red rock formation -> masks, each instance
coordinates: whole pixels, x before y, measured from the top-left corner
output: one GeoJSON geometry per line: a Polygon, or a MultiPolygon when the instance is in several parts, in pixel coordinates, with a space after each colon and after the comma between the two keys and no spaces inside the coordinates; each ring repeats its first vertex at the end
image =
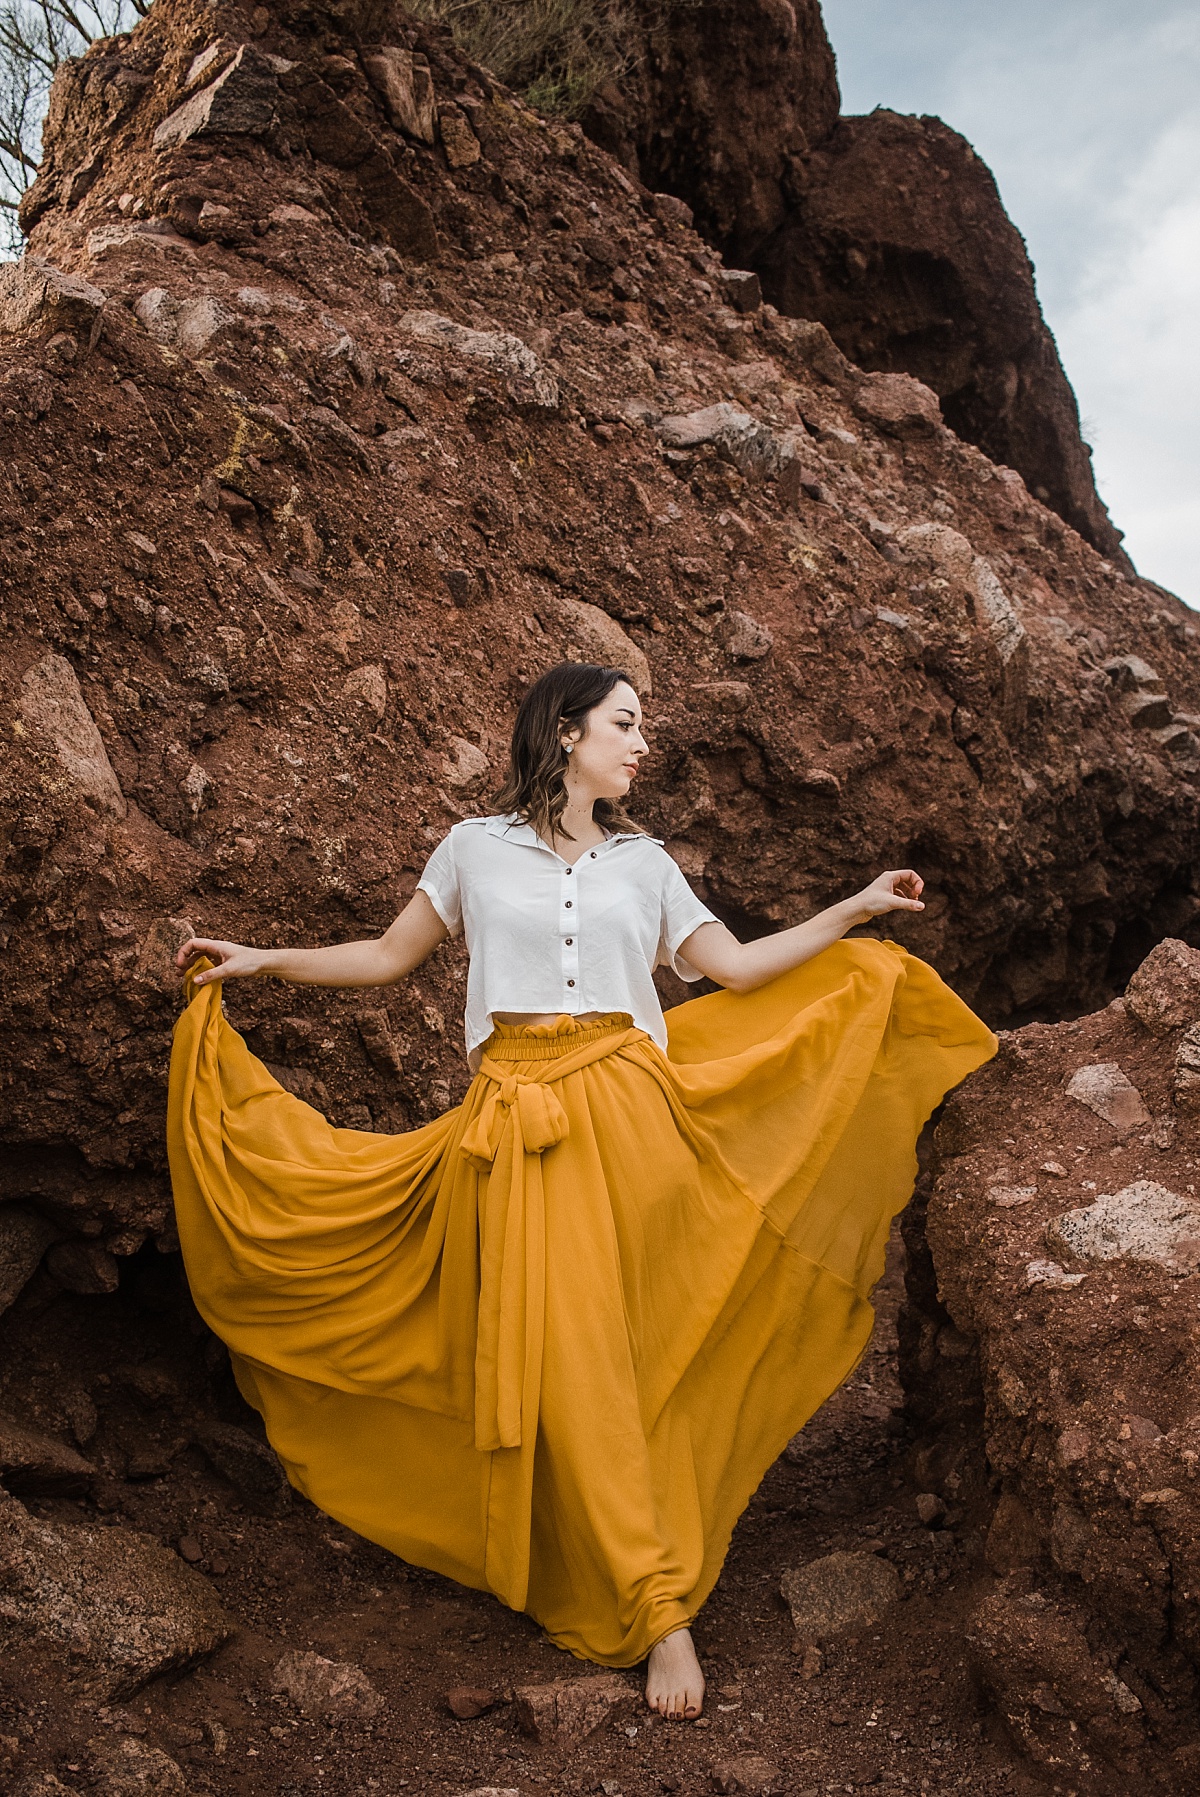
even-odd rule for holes
{"type": "Polygon", "coordinates": [[[1004,210],[994,179],[966,140],[935,118],[907,118],[881,109],[865,118],[845,118],[801,165],[790,215],[771,236],[758,242],[751,258],[769,297],[787,313],[821,319],[845,353],[864,368],[907,371],[937,391],[947,423],[996,461],[1018,469],[1034,492],[1107,555],[1119,554],[1120,537],[1095,489],[1089,450],[1081,439],[1077,402],[1041,313],[1025,244],[1004,210]]]}
{"type": "MultiPolygon", "coordinates": [[[[160,1125],[177,940],[188,927],[260,940],[331,939],[384,927],[450,821],[487,807],[517,694],[538,669],[570,652],[624,662],[650,695],[656,761],[640,806],[695,881],[739,929],[768,929],[863,881],[878,865],[917,863],[930,883],[929,909],[899,930],[992,1015],[1095,1002],[1145,932],[1192,927],[1200,663],[1183,606],[1121,577],[1023,488],[943,427],[933,393],[900,374],[862,375],[821,330],[755,306],[684,227],[577,133],[545,124],[401,15],[207,7],[165,0],[137,30],[67,69],[55,103],[27,261],[0,277],[5,463],[5,892],[8,947],[4,1193],[119,1256],[167,1226],[160,1125]]],[[[247,988],[232,1001],[258,1049],[291,1085],[346,1120],[401,1127],[458,1091],[461,966],[446,953],[397,993],[360,997],[247,988]]]]}
{"type": "Polygon", "coordinates": [[[1025,244],[1006,213],[993,178],[966,140],[935,118],[907,118],[882,109],[865,118],[840,118],[836,70],[817,0],[758,0],[669,9],[665,20],[655,0],[632,28],[634,55],[621,90],[603,93],[584,119],[589,132],[650,184],[680,197],[693,209],[698,230],[731,262],[759,272],[767,298],[789,315],[821,321],[848,357],[864,369],[909,372],[936,391],[950,426],[997,462],[1018,469],[1031,489],[1106,556],[1122,558],[1120,537],[1095,489],[1089,451],[1081,440],[1077,403],[1040,310],[1025,244]]]}
{"type": "Polygon", "coordinates": [[[1200,1419],[1196,1414],[1196,1300],[1200,1277],[1200,1107],[1200,952],[1167,940],[1137,970],[1125,996],[1098,1013],[1054,1026],[1035,1024],[1003,1036],[999,1057],[953,1096],[936,1131],[923,1243],[918,1208],[908,1220],[914,1271],[904,1371],[926,1435],[916,1457],[919,1482],[988,1523],[985,1554],[993,1588],[980,1590],[970,1635],[977,1673],[1024,1751],[1059,1775],[1146,1779],[1145,1788],[1191,1789],[1200,1760],[1193,1699],[1200,1646],[1200,1419]]]}

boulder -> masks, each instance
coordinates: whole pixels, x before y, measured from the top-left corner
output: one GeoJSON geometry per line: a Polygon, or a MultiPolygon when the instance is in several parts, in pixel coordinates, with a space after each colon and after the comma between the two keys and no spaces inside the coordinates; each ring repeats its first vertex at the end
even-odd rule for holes
{"type": "Polygon", "coordinates": [[[746,476],[777,480],[795,459],[803,433],[776,430],[725,400],[685,415],[663,416],[654,428],[666,448],[684,451],[712,445],[746,476]]]}
{"type": "Polygon", "coordinates": [[[86,1490],[97,1470],[72,1448],[39,1430],[0,1414],[0,1477],[9,1490],[17,1495],[74,1495],[86,1490]]]}
{"type": "Polygon", "coordinates": [[[1143,1744],[1142,1704],[1116,1671],[1089,1648],[1082,1615],[1065,1603],[1052,1601],[1038,1591],[1021,1595],[1000,1590],[984,1598],[972,1613],[967,1638],[973,1671],[1004,1720],[1018,1747],[1047,1768],[1086,1772],[1090,1754],[1119,1769],[1130,1771],[1129,1756],[1143,1744]]]}
{"type": "Polygon", "coordinates": [[[1200,951],[1177,939],[1167,938],[1156,946],[1136,970],[1126,989],[1125,1002],[1130,1013],[1152,1033],[1161,1034],[1200,1022],[1200,951]]]}
{"type": "Polygon", "coordinates": [[[462,109],[451,102],[438,106],[438,130],[446,160],[451,169],[460,169],[468,167],[479,161],[482,154],[481,145],[462,109]]]}
{"type": "Polygon", "coordinates": [[[180,1669],[211,1653],[229,1637],[234,1628],[205,1579],[181,1563],[177,1555],[148,1536],[130,1530],[51,1526],[30,1516],[16,1498],[0,1493],[0,1640],[12,1654],[25,1642],[36,1642],[66,1662],[81,1683],[97,1696],[126,1697],[165,1672],[180,1669]]]}
{"type": "Polygon", "coordinates": [[[90,349],[95,346],[101,330],[105,293],[77,276],[65,273],[37,255],[27,254],[20,259],[0,265],[0,332],[14,333],[36,331],[49,336],[66,331],[90,349]]]}
{"type": "Polygon", "coordinates": [[[562,594],[553,593],[537,601],[544,622],[557,626],[569,648],[563,659],[579,659],[618,668],[627,674],[635,690],[644,700],[652,696],[653,686],[650,664],[644,652],[632,640],[618,622],[597,606],[562,594]],[[571,647],[577,651],[576,656],[568,652],[571,647]]]}
{"type": "Polygon", "coordinates": [[[276,76],[290,65],[280,59],[265,56],[249,45],[243,45],[214,81],[189,97],[158,126],[153,135],[154,148],[161,151],[180,145],[191,139],[227,135],[262,137],[269,133],[276,122],[280,95],[276,76]]]}
{"type": "Polygon", "coordinates": [[[901,1589],[899,1574],[886,1559],[863,1553],[835,1552],[783,1573],[780,1589],[789,1609],[799,1642],[815,1644],[854,1629],[865,1629],[878,1623],[901,1589]]]}
{"type": "Polygon", "coordinates": [[[581,1678],[566,1678],[543,1684],[523,1686],[514,1691],[517,1721],[521,1732],[544,1746],[563,1748],[576,1746],[638,1707],[640,1695],[619,1673],[600,1673],[581,1678]]]}
{"type": "Polygon", "coordinates": [[[276,1664],[270,1678],[270,1689],[284,1696],[304,1715],[326,1719],[345,1718],[369,1719],[378,1713],[383,1701],[361,1668],[353,1664],[331,1660],[313,1652],[295,1651],[285,1654],[276,1664]]]}
{"type": "Polygon", "coordinates": [[[1072,1258],[1099,1262],[1126,1260],[1155,1263],[1179,1275],[1200,1269],[1200,1203],[1178,1195],[1157,1182],[1142,1179],[1113,1194],[1103,1194],[1087,1206],[1065,1212],[1047,1225],[1046,1238],[1050,1248],[1072,1258]]]}
{"type": "MultiPolygon", "coordinates": [[[[905,1220],[911,1297],[901,1328],[901,1368],[918,1434],[913,1457],[956,1456],[961,1472],[957,1503],[981,1507],[1000,1488],[984,1550],[991,1571],[1019,1582],[989,1598],[970,1623],[978,1679],[1024,1754],[1074,1784],[1104,1766],[1122,1788],[1150,1787],[1162,1744],[1145,1738],[1137,1702],[1149,1690],[1174,1690],[1200,1659],[1200,1431],[1190,1370],[1195,1356],[1195,1284],[1200,1265],[1196,1116],[1176,1106],[1173,1130],[1160,1127],[1178,1069],[1179,1026],[1149,1030],[1125,1001],[1053,1026],[1037,1023],[1004,1034],[998,1055],[950,1097],[934,1133],[928,1181],[905,1220]],[[1131,1074],[1156,1124],[1115,1134],[1070,1094],[1080,1069],[1131,1074]],[[972,1339],[973,1358],[958,1368],[918,1346],[950,1326],[972,1339]],[[995,1202],[996,1189],[1026,1195],[1010,1207],[995,1202]]],[[[1129,984],[1154,997],[1150,1018],[1186,1016],[1170,974],[1177,967],[1186,992],[1190,959],[1158,949],[1129,984]]]]}

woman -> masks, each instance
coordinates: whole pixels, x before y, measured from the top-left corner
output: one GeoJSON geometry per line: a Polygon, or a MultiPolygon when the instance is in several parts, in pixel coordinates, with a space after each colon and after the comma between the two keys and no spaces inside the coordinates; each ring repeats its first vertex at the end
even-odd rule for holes
{"type": "Polygon", "coordinates": [[[894,910],[921,911],[922,879],[911,869],[883,873],[861,892],[799,925],[744,945],[696,898],[659,842],[632,826],[621,805],[648,751],[634,685],[617,669],[564,663],[536,682],[519,709],[498,816],[459,823],[432,855],[412,900],[380,939],[316,949],[263,950],[195,937],[178,951],[191,994],[173,1052],[169,1137],[181,1241],[197,1305],[231,1350],[238,1379],[295,1484],[328,1513],[399,1554],[528,1610],[562,1647],[611,1667],[647,1661],[646,1701],[666,1716],[698,1716],[705,1687],[688,1626],[716,1581],[736,1519],[780,1449],[850,1371],[866,1345],[890,1221],[911,1194],[918,1131],[946,1090],[995,1051],[995,1038],[926,965],[892,942],[840,940],[851,927],[894,910]],[[465,1035],[474,1079],[461,1106],[399,1137],[336,1129],[274,1081],[221,1015],[221,982],[257,974],[328,987],[397,983],[462,929],[470,952],[465,1035]],[[725,988],[662,1014],[651,976],[658,963],[725,988]]]}

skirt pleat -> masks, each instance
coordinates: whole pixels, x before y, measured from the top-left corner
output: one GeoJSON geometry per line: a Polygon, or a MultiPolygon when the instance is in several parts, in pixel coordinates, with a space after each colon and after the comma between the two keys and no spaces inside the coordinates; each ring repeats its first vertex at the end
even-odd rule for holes
{"type": "Polygon", "coordinates": [[[339,1129],[279,1086],[223,1016],[219,983],[195,990],[176,1028],[167,1132],[179,1229],[191,1289],[203,1317],[230,1348],[236,1375],[295,1486],[330,1515],[401,1556],[529,1611],[559,1645],[600,1664],[630,1666],[697,1612],[717,1578],[738,1516],[779,1451],[851,1371],[868,1341],[890,1222],[912,1194],[919,1129],[947,1091],[996,1051],[995,1037],[926,965],[892,942],[847,940],[751,994],[714,993],[669,1011],[666,1054],[623,1013],[590,1024],[497,1027],[461,1106],[398,1137],[339,1129]]]}

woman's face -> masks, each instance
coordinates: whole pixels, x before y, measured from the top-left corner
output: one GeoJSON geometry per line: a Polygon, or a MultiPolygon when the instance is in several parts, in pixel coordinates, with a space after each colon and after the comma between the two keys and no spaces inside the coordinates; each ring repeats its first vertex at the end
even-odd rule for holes
{"type": "Polygon", "coordinates": [[[564,735],[563,741],[573,743],[567,775],[569,790],[574,789],[580,798],[621,799],[628,793],[641,759],[650,751],[641,733],[642,711],[637,695],[626,682],[619,682],[605,698],[587,713],[585,730],[564,735]]]}

